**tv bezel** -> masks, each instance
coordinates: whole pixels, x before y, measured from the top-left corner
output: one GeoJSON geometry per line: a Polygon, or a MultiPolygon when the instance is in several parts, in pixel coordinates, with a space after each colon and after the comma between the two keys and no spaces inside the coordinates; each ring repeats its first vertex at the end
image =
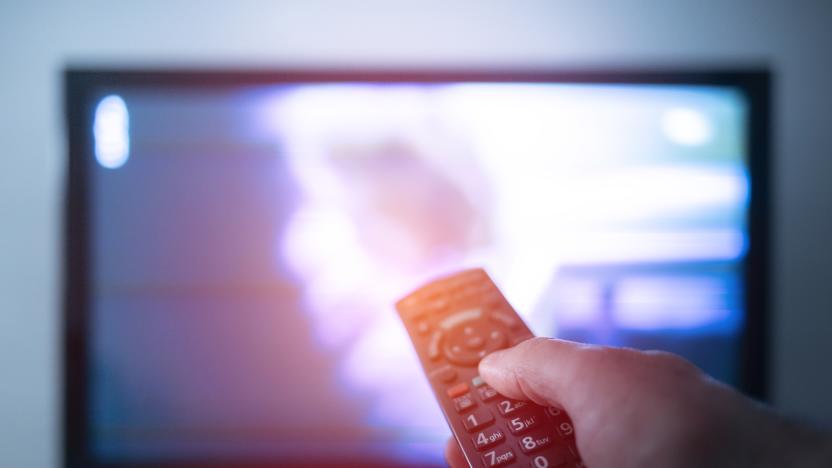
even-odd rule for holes
{"type": "MultiPolygon", "coordinates": [[[[68,152],[64,207],[62,353],[62,460],[65,467],[90,467],[161,466],[178,467],[214,466],[257,467],[274,466],[275,460],[245,462],[205,460],[135,463],[109,463],[94,459],[90,444],[90,421],[88,417],[88,334],[90,294],[90,230],[89,187],[92,147],[92,99],[104,88],[127,86],[193,89],[217,89],[237,86],[278,84],[366,82],[393,83],[495,82],[602,84],[649,84],[723,86],[736,89],[744,95],[748,104],[746,143],[751,196],[748,211],[748,248],[743,268],[745,314],[741,339],[741,370],[739,390],[762,401],[768,397],[768,351],[772,343],[768,326],[772,287],[769,269],[771,254],[771,185],[769,177],[771,140],[771,72],[764,68],[744,69],[521,69],[517,68],[473,69],[426,68],[418,69],[220,69],[114,69],[69,67],[64,73],[64,110],[68,152]]],[[[333,462],[333,466],[350,465],[359,461],[333,462]]],[[[376,466],[386,466],[390,461],[382,461],[376,466]]]]}

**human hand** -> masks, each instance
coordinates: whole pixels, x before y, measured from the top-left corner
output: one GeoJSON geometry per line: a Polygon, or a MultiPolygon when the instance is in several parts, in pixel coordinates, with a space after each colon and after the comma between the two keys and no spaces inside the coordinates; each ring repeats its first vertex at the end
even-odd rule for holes
{"type": "MultiPolygon", "coordinates": [[[[686,360],[668,353],[586,345],[561,340],[534,338],[509,349],[493,353],[482,360],[479,366],[480,376],[499,392],[511,398],[529,400],[544,406],[562,406],[572,419],[578,449],[588,468],[697,467],[767,467],[800,466],[809,467],[832,466],[832,445],[829,435],[790,422],[768,409],[709,377],[686,360]]],[[[468,467],[454,439],[446,446],[446,458],[453,468],[468,467]]]]}

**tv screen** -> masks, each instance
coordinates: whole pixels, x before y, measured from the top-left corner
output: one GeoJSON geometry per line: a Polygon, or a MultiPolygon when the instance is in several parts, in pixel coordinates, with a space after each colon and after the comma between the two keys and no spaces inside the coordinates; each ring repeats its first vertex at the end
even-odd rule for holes
{"type": "Polygon", "coordinates": [[[114,465],[187,461],[439,465],[449,432],[392,303],[434,276],[470,267],[484,266],[537,335],[680,353],[718,379],[739,387],[759,356],[748,354],[749,275],[751,183],[752,99],[740,84],[685,75],[581,77],[480,75],[311,74],[87,73],[70,73],[71,234],[82,248],[70,252],[70,287],[83,286],[68,312],[85,320],[69,331],[84,342],[68,378],[83,392],[69,403],[86,459],[114,465]]]}

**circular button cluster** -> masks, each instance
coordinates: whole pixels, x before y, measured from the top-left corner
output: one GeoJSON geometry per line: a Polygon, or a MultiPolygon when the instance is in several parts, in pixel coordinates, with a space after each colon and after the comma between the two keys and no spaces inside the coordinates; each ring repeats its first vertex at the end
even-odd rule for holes
{"type": "Polygon", "coordinates": [[[461,322],[446,332],[443,348],[443,353],[446,359],[454,364],[466,366],[474,366],[487,354],[496,350],[506,347],[508,343],[507,336],[500,326],[484,320],[472,320],[461,322]]]}

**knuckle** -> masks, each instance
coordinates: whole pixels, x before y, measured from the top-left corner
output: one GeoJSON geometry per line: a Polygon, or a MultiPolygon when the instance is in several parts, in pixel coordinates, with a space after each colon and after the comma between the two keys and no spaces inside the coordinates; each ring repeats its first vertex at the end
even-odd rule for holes
{"type": "Polygon", "coordinates": [[[668,372],[677,375],[698,375],[701,371],[693,364],[689,361],[677,355],[663,351],[646,351],[643,353],[650,358],[652,366],[653,365],[659,366],[668,372]]]}
{"type": "Polygon", "coordinates": [[[613,366],[617,367],[625,363],[631,359],[631,350],[620,348],[601,346],[588,346],[580,349],[579,351],[582,355],[582,361],[588,364],[593,364],[599,366],[613,366]]]}
{"type": "Polygon", "coordinates": [[[540,337],[534,337],[527,340],[520,344],[531,350],[538,350],[542,349],[546,347],[550,344],[552,340],[548,338],[540,337]]]}

